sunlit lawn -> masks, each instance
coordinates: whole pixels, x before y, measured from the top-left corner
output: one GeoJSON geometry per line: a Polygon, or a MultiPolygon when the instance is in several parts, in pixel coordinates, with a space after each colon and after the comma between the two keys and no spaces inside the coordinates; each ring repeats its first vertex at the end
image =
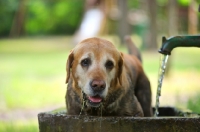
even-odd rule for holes
{"type": "MultiPolygon", "coordinates": [[[[65,106],[65,94],[66,88],[65,79],[66,75],[65,68],[67,58],[69,51],[73,46],[71,42],[70,38],[64,36],[62,37],[27,38],[13,39],[1,39],[0,42],[0,131],[4,132],[5,131],[38,131],[37,118],[37,112],[48,111],[65,106]]],[[[200,87],[199,83],[200,79],[200,49],[191,48],[193,49],[175,49],[170,57],[171,61],[171,68],[168,76],[166,76],[164,80],[161,99],[160,101],[162,106],[167,105],[188,108],[187,103],[190,98],[196,97],[196,95],[200,95],[200,87]]],[[[155,105],[155,97],[160,54],[156,52],[147,52],[142,52],[144,68],[151,82],[153,95],[152,99],[153,101],[152,105],[155,105]]],[[[195,98],[191,100],[195,100],[195,98]]]]}
{"type": "Polygon", "coordinates": [[[12,129],[17,129],[13,131],[22,131],[27,127],[25,126],[30,126],[30,129],[38,130],[37,121],[37,113],[46,110],[52,110],[58,107],[65,107],[65,100],[64,102],[66,88],[65,79],[66,74],[65,72],[65,68],[68,52],[71,48],[70,42],[67,37],[52,37],[54,38],[48,37],[50,38],[35,38],[37,39],[30,38],[16,39],[10,40],[6,39],[0,40],[0,81],[0,120],[4,122],[0,124],[0,131],[9,131],[12,129]],[[21,113],[27,113],[28,118],[22,118],[18,115],[24,115],[21,113]],[[29,122],[29,116],[33,121],[29,122]],[[18,122],[22,122],[21,124],[18,122]]]}
{"type": "Polygon", "coordinates": [[[0,43],[0,58],[1,62],[0,66],[1,78],[0,82],[1,84],[1,93],[3,93],[1,97],[1,104],[5,104],[3,103],[6,102],[3,109],[26,108],[28,109],[45,107],[46,106],[63,102],[61,94],[65,91],[65,66],[68,53],[69,45],[67,41],[60,41],[55,38],[53,39],[48,39],[45,41],[42,39],[27,39],[25,42],[24,39],[14,40],[7,41],[3,40],[0,43]],[[35,44],[30,42],[35,41],[35,44]]]}

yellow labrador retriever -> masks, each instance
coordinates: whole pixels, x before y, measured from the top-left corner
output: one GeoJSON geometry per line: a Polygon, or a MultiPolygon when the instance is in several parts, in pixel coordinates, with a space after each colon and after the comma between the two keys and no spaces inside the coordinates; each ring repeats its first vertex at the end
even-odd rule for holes
{"type": "Polygon", "coordinates": [[[151,94],[150,83],[143,70],[140,59],[140,55],[138,51],[130,39],[131,38],[127,39],[129,51],[132,55],[125,54],[118,51],[112,43],[104,39],[94,37],[86,39],[81,42],[73,49],[69,55],[66,68],[67,72],[67,76],[66,83],[68,83],[66,97],[67,113],[70,115],[78,115],[80,114],[87,115],[118,116],[152,116],[151,99],[151,94]]]}

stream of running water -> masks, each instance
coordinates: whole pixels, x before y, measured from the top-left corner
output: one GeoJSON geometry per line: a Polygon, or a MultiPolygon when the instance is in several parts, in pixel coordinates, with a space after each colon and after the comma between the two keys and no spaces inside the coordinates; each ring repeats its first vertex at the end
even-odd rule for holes
{"type": "Polygon", "coordinates": [[[160,66],[158,76],[158,83],[157,88],[156,101],[155,110],[154,117],[156,117],[160,114],[159,113],[158,109],[160,104],[159,99],[161,95],[161,91],[162,85],[163,80],[166,68],[166,66],[168,59],[169,55],[162,55],[160,61],[160,66]]]}

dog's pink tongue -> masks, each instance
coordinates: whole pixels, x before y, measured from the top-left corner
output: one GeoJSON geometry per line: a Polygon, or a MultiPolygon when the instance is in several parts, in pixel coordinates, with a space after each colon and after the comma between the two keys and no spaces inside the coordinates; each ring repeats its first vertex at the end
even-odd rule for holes
{"type": "Polygon", "coordinates": [[[95,103],[98,103],[102,101],[102,98],[98,96],[92,96],[94,97],[90,96],[89,95],[89,100],[95,103]]]}

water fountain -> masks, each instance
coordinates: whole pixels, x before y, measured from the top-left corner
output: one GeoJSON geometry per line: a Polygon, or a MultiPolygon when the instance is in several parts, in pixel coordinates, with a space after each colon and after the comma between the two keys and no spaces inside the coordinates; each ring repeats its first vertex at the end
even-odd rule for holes
{"type": "Polygon", "coordinates": [[[176,37],[172,37],[168,39],[167,40],[164,36],[162,39],[162,46],[159,51],[159,53],[164,54],[161,57],[161,62],[159,70],[158,84],[157,88],[156,103],[154,116],[155,116],[156,118],[159,113],[158,109],[159,107],[159,98],[161,95],[162,82],[164,77],[165,70],[169,55],[171,55],[171,52],[174,48],[179,47],[200,47],[200,36],[174,36],[176,37]]]}
{"type": "Polygon", "coordinates": [[[172,50],[177,47],[200,47],[200,36],[178,36],[167,39],[163,36],[163,43],[159,51],[164,56],[161,65],[160,76],[158,82],[158,88],[157,92],[158,92],[156,99],[157,103],[155,108],[153,108],[155,114],[154,117],[142,117],[144,118],[138,117],[105,117],[83,116],[74,116],[66,115],[66,109],[61,109],[49,112],[40,113],[38,114],[39,126],[40,132],[58,132],[56,131],[63,132],[79,132],[83,131],[90,132],[116,132],[139,131],[180,131],[200,131],[200,114],[196,114],[194,113],[181,111],[175,108],[171,107],[159,107],[159,100],[163,78],[168,56],[170,55],[172,50]]]}

